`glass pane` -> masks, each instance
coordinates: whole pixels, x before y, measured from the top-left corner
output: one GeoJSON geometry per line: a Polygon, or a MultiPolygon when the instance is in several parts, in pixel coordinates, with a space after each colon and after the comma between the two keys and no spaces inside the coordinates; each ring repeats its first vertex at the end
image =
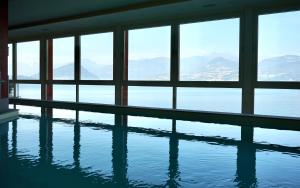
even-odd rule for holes
{"type": "Polygon", "coordinates": [[[239,73],[239,19],[229,19],[225,20],[211,21],[180,25],[180,80],[199,81],[237,81],[239,73]],[[221,28],[223,32],[219,32],[221,28]]]}
{"type": "Polygon", "coordinates": [[[300,90],[286,89],[255,89],[255,114],[274,115],[283,116],[300,117],[300,90]]]}
{"type": "Polygon", "coordinates": [[[67,37],[69,38],[65,38],[55,39],[53,41],[53,79],[56,80],[73,80],[74,78],[74,37],[67,37]]]}
{"type": "Polygon", "coordinates": [[[27,79],[32,80],[38,80],[40,77],[39,72],[40,52],[40,46],[39,41],[31,41],[33,42],[28,42],[18,43],[17,46],[17,79],[19,80],[23,80],[27,79]]]}
{"type": "Polygon", "coordinates": [[[12,80],[12,44],[8,44],[8,74],[9,80],[12,80]]]}
{"type": "Polygon", "coordinates": [[[37,99],[41,99],[41,85],[37,84],[17,84],[16,86],[17,88],[16,97],[20,98],[37,99]]]}
{"type": "Polygon", "coordinates": [[[129,32],[129,43],[128,59],[129,63],[128,68],[128,76],[129,80],[170,80],[170,26],[160,27],[143,29],[131,30],[129,32]]]}
{"type": "Polygon", "coordinates": [[[168,108],[172,108],[172,88],[166,87],[147,87],[133,86],[129,86],[128,89],[128,105],[133,106],[154,107],[168,108]]]}
{"type": "Polygon", "coordinates": [[[71,101],[75,102],[76,100],[76,86],[74,85],[53,85],[53,100],[66,101],[71,101]]]}
{"type": "Polygon", "coordinates": [[[191,88],[185,87],[187,88],[177,88],[177,108],[180,109],[196,110],[207,111],[230,112],[239,113],[241,112],[241,89],[215,88],[191,88]]]}
{"type": "Polygon", "coordinates": [[[111,32],[109,33],[105,33],[81,36],[81,80],[113,80],[113,33],[111,32]]]}
{"type": "Polygon", "coordinates": [[[80,102],[93,103],[112,104],[114,104],[115,98],[115,87],[113,86],[106,86],[88,85],[80,85],[79,88],[79,100],[80,102]]]}
{"type": "Polygon", "coordinates": [[[300,15],[300,11],[294,11],[296,12],[291,12],[263,15],[259,16],[259,29],[258,52],[258,81],[300,81],[300,15]]]}

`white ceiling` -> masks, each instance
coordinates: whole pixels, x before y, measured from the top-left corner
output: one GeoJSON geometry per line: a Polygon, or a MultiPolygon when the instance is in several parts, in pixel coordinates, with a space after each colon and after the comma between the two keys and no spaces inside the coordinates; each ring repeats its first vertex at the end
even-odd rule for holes
{"type": "Polygon", "coordinates": [[[171,22],[173,20],[183,19],[187,18],[204,17],[219,14],[228,14],[240,11],[246,7],[253,6],[257,7],[276,6],[283,4],[300,5],[300,0],[209,0],[161,0],[159,1],[153,0],[65,0],[9,0],[9,38],[11,41],[16,40],[26,40],[43,36],[47,37],[62,36],[74,33],[90,32],[107,28],[119,26],[130,26],[139,25],[147,23],[171,22]],[[87,17],[86,13],[92,13],[92,17],[87,17]],[[69,20],[78,15],[75,19],[69,20]],[[140,5],[145,5],[142,9],[140,5]],[[53,20],[58,22],[54,24],[53,20]],[[160,2],[164,4],[159,5],[160,2]]]}

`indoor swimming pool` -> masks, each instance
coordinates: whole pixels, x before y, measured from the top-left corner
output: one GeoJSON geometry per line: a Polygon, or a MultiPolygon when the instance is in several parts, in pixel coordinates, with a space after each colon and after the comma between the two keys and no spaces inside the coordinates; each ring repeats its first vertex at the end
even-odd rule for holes
{"type": "MultiPolygon", "coordinates": [[[[128,116],[128,127],[114,126],[114,114],[82,112],[77,113],[78,119],[75,111],[54,109],[52,118],[45,117],[40,114],[26,114],[21,112],[20,118],[11,122],[0,125],[0,172],[1,176],[0,187],[198,187],[298,187],[300,183],[300,133],[296,131],[287,131],[257,128],[254,129],[254,143],[242,143],[240,136],[240,126],[185,121],[128,116]],[[176,132],[172,131],[172,121],[176,121],[176,132]]],[[[41,108],[35,108],[38,112],[41,108]]]]}

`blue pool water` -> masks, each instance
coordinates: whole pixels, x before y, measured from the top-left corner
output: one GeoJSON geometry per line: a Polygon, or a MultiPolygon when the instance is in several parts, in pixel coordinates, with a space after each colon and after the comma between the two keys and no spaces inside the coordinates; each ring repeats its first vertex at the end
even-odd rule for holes
{"type": "MultiPolygon", "coordinates": [[[[79,112],[79,122],[75,121],[75,112],[55,109],[54,118],[41,118],[37,115],[22,115],[18,120],[0,125],[0,187],[198,187],[300,187],[300,133],[293,131],[284,131],[255,128],[254,144],[248,144],[240,142],[240,126],[223,125],[208,123],[181,121],[176,121],[177,133],[171,133],[172,120],[129,116],[128,129],[113,125],[114,114],[107,114],[84,112],[79,112]],[[63,119],[59,116],[67,116],[67,119],[63,119]]],[[[20,106],[23,110],[30,107],[20,106]]],[[[36,112],[41,109],[35,108],[36,112]]]]}

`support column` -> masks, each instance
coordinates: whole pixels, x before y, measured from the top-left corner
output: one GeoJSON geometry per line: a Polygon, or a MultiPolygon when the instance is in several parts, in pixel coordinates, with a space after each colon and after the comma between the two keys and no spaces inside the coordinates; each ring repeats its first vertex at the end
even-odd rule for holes
{"type": "MultiPolygon", "coordinates": [[[[12,70],[13,68],[12,72],[12,76],[13,88],[13,97],[17,97],[17,88],[16,84],[17,76],[17,45],[18,44],[14,43],[12,45],[12,70]]],[[[16,109],[16,104],[14,104],[14,109],[16,109]]]]}
{"type": "MultiPolygon", "coordinates": [[[[240,45],[240,79],[242,86],[242,113],[249,114],[254,114],[254,86],[257,79],[257,42],[258,36],[257,38],[258,28],[258,17],[252,9],[246,9],[242,17],[241,16],[240,33],[241,38],[240,45]]],[[[241,127],[241,137],[242,141],[251,142],[253,141],[253,127],[241,127]]]]}
{"type": "MultiPolygon", "coordinates": [[[[177,24],[171,26],[171,66],[171,70],[170,79],[173,86],[172,107],[174,109],[178,108],[177,107],[177,88],[176,86],[179,80],[179,38],[180,36],[179,25],[177,24]]],[[[176,121],[174,118],[172,121],[172,132],[176,132],[176,121]]]]}
{"type": "Polygon", "coordinates": [[[0,111],[4,111],[8,109],[8,1],[6,0],[2,0],[0,6],[0,42],[0,65],[1,77],[1,81],[0,106],[0,111]]]}
{"type": "MultiPolygon", "coordinates": [[[[79,102],[79,82],[81,78],[81,38],[78,34],[77,36],[75,36],[75,45],[74,54],[74,78],[76,86],[76,102],[79,102]]],[[[76,110],[76,122],[80,121],[79,120],[79,111],[76,110]]]]}
{"type": "MultiPolygon", "coordinates": [[[[48,101],[52,101],[53,99],[53,83],[52,85],[53,77],[53,39],[48,39],[47,42],[47,52],[46,74],[46,83],[47,81],[46,90],[46,100],[48,101]]],[[[52,117],[53,116],[53,112],[52,108],[47,108],[47,112],[46,112],[48,117],[52,117]]]]}
{"type": "MultiPolygon", "coordinates": [[[[128,79],[128,32],[123,30],[121,29],[123,28],[117,28],[114,32],[114,71],[115,93],[115,104],[120,106],[127,105],[128,101],[127,97],[128,93],[128,87],[124,85],[123,81],[128,79]]],[[[115,124],[118,125],[123,126],[127,126],[127,116],[116,114],[115,117],[115,124]]]]}
{"type": "MultiPolygon", "coordinates": [[[[41,100],[46,100],[46,93],[47,95],[46,87],[47,69],[47,42],[44,38],[40,40],[40,72],[41,90],[41,100]]],[[[42,107],[41,110],[41,115],[43,116],[47,114],[45,114],[46,110],[47,109],[42,107]]]]}
{"type": "Polygon", "coordinates": [[[2,0],[0,6],[0,42],[1,40],[0,47],[0,62],[1,82],[2,80],[1,87],[1,106],[0,106],[2,110],[8,109],[8,67],[7,69],[8,64],[7,60],[8,60],[8,14],[8,5],[7,0],[2,0]]]}

